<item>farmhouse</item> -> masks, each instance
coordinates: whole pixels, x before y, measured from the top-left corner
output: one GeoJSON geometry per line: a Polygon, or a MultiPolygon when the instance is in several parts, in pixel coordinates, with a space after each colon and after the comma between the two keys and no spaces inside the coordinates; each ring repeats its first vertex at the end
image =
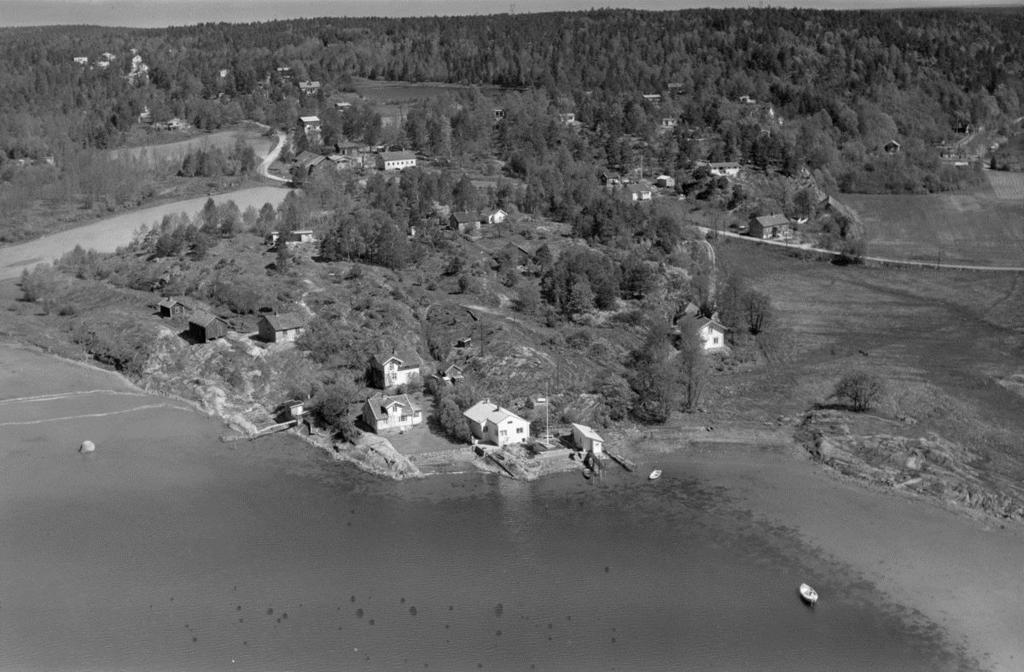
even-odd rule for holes
{"type": "Polygon", "coordinates": [[[726,349],[724,334],[726,329],[714,317],[710,318],[685,315],[676,322],[676,332],[681,336],[696,334],[699,338],[703,352],[711,352],[726,349]]]}
{"type": "Polygon", "coordinates": [[[558,116],[560,122],[565,125],[572,125],[576,123],[575,112],[566,112],[564,113],[559,113],[558,116]]]}
{"type": "Polygon", "coordinates": [[[676,183],[674,178],[665,174],[657,175],[655,183],[659,188],[674,188],[676,183]]]}
{"type": "Polygon", "coordinates": [[[629,199],[633,202],[651,201],[652,197],[652,188],[647,182],[639,182],[637,183],[627,185],[625,193],[628,194],[629,199]]]}
{"type": "Polygon", "coordinates": [[[301,171],[302,175],[307,176],[311,174],[317,167],[327,160],[327,157],[313,152],[304,151],[295,157],[295,165],[297,169],[301,171]]]}
{"type": "Polygon", "coordinates": [[[474,213],[468,212],[452,212],[449,218],[449,224],[452,229],[464,235],[474,236],[480,233],[480,216],[474,213]]]}
{"type": "Polygon", "coordinates": [[[81,65],[87,65],[90,59],[86,56],[77,56],[73,58],[74,63],[81,65]]]}
{"type": "Polygon", "coordinates": [[[584,453],[591,453],[596,456],[601,456],[603,453],[603,438],[591,428],[589,426],[572,423],[572,432],[573,442],[577,449],[584,453]]]}
{"type": "Polygon", "coordinates": [[[299,313],[283,313],[272,315],[261,315],[258,322],[258,331],[260,339],[266,342],[293,342],[303,333],[305,325],[305,318],[299,313]]]}
{"type": "Polygon", "coordinates": [[[188,329],[189,337],[194,341],[198,343],[205,343],[227,336],[228,326],[226,321],[203,310],[196,310],[189,319],[188,329]]]}
{"type": "Polygon", "coordinates": [[[718,176],[735,176],[739,174],[740,170],[740,164],[733,162],[715,162],[707,164],[711,175],[718,176]]]}
{"type": "Polygon", "coordinates": [[[161,300],[158,304],[159,313],[161,318],[177,317],[182,316],[189,312],[191,308],[188,304],[178,299],[168,297],[161,300]]]}
{"type": "Polygon", "coordinates": [[[484,218],[481,218],[487,222],[486,223],[491,225],[500,224],[506,221],[508,214],[504,209],[499,208],[491,211],[488,211],[484,218]]]}
{"type": "Polygon", "coordinates": [[[662,95],[655,93],[642,94],[643,100],[653,103],[660,103],[662,99],[662,95]]]}
{"type": "Polygon", "coordinates": [[[402,385],[419,380],[420,376],[419,359],[414,353],[406,352],[399,353],[392,351],[391,353],[374,355],[371,359],[370,364],[371,378],[374,386],[384,389],[395,386],[402,385]]]}
{"type": "Polygon", "coordinates": [[[298,125],[309,142],[315,144],[319,144],[321,136],[321,121],[319,117],[315,115],[309,115],[305,116],[299,116],[298,125]]]}
{"type": "Polygon", "coordinates": [[[422,412],[410,399],[408,395],[386,396],[378,393],[366,400],[363,407],[362,414],[363,421],[376,433],[406,429],[423,422],[422,412]]]}
{"type": "Polygon", "coordinates": [[[488,400],[478,402],[463,413],[469,422],[470,428],[474,436],[481,440],[501,447],[507,445],[527,442],[530,435],[530,426],[528,421],[488,400]]]}
{"type": "Polygon", "coordinates": [[[774,214],[764,216],[756,217],[750,224],[748,232],[749,236],[761,239],[773,239],[783,237],[789,232],[790,222],[783,214],[774,214]]]}
{"type": "Polygon", "coordinates": [[[299,88],[302,93],[306,95],[313,95],[317,93],[321,90],[321,82],[314,80],[306,80],[298,83],[299,88]]]}
{"type": "Polygon", "coordinates": [[[405,151],[385,151],[378,154],[377,167],[380,169],[386,171],[403,170],[407,168],[415,167],[417,159],[413,152],[405,151]]]}

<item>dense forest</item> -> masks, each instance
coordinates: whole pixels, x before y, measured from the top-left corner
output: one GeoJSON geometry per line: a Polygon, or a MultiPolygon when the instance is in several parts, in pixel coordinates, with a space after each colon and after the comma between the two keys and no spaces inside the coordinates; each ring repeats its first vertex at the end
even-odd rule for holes
{"type": "MultiPolygon", "coordinates": [[[[662,119],[678,119],[679,125],[654,158],[671,167],[699,158],[825,169],[840,189],[852,191],[938,190],[957,186],[958,178],[940,165],[933,147],[969,127],[1004,128],[1019,121],[1024,93],[1024,13],[1017,10],[846,12],[793,9],[736,9],[663,12],[604,10],[575,13],[386,19],[309,19],[247,24],[211,24],[165,29],[119,29],[87,26],[4,29],[0,44],[0,179],[14,180],[11,164],[56,156],[58,168],[83,148],[116,147],[146,109],[156,121],[180,117],[202,129],[213,129],[246,118],[278,125],[290,124],[298,112],[327,113],[327,96],[345,89],[354,77],[499,86],[521,94],[520,107],[548,114],[571,110],[610,166],[625,163],[623,138],[652,139],[662,119]],[[904,151],[896,158],[864,164],[892,139],[899,139],[904,151]],[[310,79],[324,83],[317,95],[303,95],[297,83],[310,79]],[[692,140],[710,133],[720,141],[706,149],[692,140]]],[[[452,151],[451,142],[484,153],[505,145],[505,159],[532,142],[550,148],[549,138],[491,137],[490,108],[497,102],[478,95],[436,112],[411,111],[401,141],[423,148],[452,151]]],[[[358,106],[334,127],[367,142],[380,137],[379,119],[358,106]]],[[[533,135],[550,131],[529,120],[533,135]]],[[[520,177],[528,173],[520,156],[520,177]]]]}

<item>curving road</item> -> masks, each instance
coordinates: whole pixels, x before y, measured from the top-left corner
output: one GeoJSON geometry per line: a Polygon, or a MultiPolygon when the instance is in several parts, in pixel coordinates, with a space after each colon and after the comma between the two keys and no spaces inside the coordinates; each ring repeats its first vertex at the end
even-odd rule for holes
{"type": "Polygon", "coordinates": [[[280,154],[287,139],[287,134],[279,130],[277,131],[278,139],[278,143],[264,158],[258,169],[259,173],[264,177],[277,182],[288,183],[289,179],[274,175],[269,172],[270,167],[280,154]]]}

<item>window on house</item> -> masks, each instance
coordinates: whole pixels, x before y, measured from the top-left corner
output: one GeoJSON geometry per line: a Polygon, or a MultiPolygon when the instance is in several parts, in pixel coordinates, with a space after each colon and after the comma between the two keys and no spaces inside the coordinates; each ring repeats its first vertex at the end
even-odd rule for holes
{"type": "Polygon", "coordinates": [[[517,427],[516,431],[518,435],[519,434],[523,433],[524,429],[521,427],[517,427]]]}

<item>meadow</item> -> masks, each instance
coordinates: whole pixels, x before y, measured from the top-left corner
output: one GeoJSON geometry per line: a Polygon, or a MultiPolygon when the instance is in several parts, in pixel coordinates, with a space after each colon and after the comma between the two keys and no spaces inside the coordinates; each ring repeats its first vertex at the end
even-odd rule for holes
{"type": "Polygon", "coordinates": [[[127,159],[144,159],[154,166],[158,166],[168,162],[179,162],[189,153],[199,149],[210,149],[216,147],[227,153],[233,148],[239,137],[251,145],[259,156],[265,156],[275,144],[275,139],[264,136],[264,131],[256,127],[244,127],[198,135],[186,139],[160,144],[150,144],[116,149],[109,152],[109,157],[114,160],[127,159]]]}
{"type": "Polygon", "coordinates": [[[896,259],[954,264],[1004,266],[1024,266],[1024,175],[986,171],[991,183],[972,190],[922,195],[890,195],[844,194],[840,200],[855,211],[866,228],[867,255],[896,259]]]}

